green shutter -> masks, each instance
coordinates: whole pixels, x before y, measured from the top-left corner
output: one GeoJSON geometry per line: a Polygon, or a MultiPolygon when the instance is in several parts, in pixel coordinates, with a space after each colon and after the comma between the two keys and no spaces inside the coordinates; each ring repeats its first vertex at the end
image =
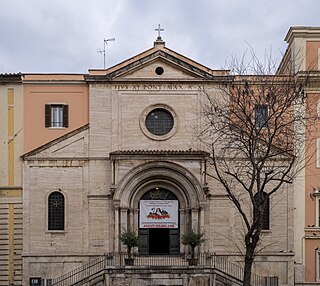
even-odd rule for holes
{"type": "Polygon", "coordinates": [[[51,127],[51,106],[50,104],[46,104],[45,107],[45,127],[51,127]]]}
{"type": "Polygon", "coordinates": [[[68,116],[68,105],[63,105],[63,127],[68,127],[69,123],[68,116]]]}

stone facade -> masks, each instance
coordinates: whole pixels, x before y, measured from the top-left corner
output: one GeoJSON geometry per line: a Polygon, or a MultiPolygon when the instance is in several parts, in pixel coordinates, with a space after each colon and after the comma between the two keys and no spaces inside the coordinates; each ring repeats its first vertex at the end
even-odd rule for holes
{"type": "MultiPolygon", "coordinates": [[[[204,92],[220,97],[217,87],[228,73],[224,71],[212,70],[166,48],[163,41],[158,39],[153,48],[105,71],[92,71],[85,77],[89,87],[89,124],[75,130],[24,155],[24,246],[24,285],[28,285],[29,277],[55,278],[80,266],[94,257],[110,252],[120,252],[126,250],[119,240],[120,232],[129,228],[139,232],[139,202],[149,190],[166,189],[179,200],[178,253],[188,253],[188,248],[180,243],[180,237],[191,228],[205,233],[205,242],[198,251],[202,253],[213,252],[240,264],[244,229],[240,217],[219,185],[205,174],[211,168],[208,154],[203,145],[196,137],[195,131],[202,125],[202,119],[199,115],[201,97],[204,92]],[[48,230],[48,197],[53,192],[61,192],[65,200],[64,229],[58,231],[48,230]],[[145,125],[146,118],[154,109],[161,109],[171,114],[173,121],[172,129],[166,134],[159,136],[152,134],[145,125]]],[[[271,198],[271,229],[263,233],[260,248],[253,270],[263,276],[278,276],[282,285],[293,285],[293,199],[289,188],[284,188],[271,198]]],[[[197,281],[209,278],[193,276],[188,285],[207,285],[209,281],[197,281]]],[[[132,284],[130,278],[120,280],[122,284],[132,284]]],[[[253,211],[248,207],[247,212],[253,211]]]]}

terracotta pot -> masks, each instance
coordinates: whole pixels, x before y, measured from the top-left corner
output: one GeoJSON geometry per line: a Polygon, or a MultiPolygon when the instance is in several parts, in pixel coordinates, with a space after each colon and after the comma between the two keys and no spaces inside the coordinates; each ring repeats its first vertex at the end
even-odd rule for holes
{"type": "Polygon", "coordinates": [[[198,265],[199,261],[199,259],[197,258],[189,258],[187,259],[189,266],[191,266],[198,265]]]}
{"type": "Polygon", "coordinates": [[[125,265],[131,266],[134,265],[134,259],[132,258],[126,258],[124,259],[125,261],[125,265]]]}

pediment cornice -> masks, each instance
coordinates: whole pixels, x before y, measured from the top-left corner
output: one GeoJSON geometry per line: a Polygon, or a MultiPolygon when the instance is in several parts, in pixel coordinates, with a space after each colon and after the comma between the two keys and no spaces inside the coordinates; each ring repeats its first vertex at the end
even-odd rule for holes
{"type": "MultiPolygon", "coordinates": [[[[168,64],[175,69],[180,70],[189,75],[192,76],[193,80],[212,80],[216,77],[224,76],[228,74],[228,71],[217,70],[213,70],[198,63],[192,60],[169,49],[164,47],[160,48],[154,48],[142,53],[106,70],[91,70],[89,74],[84,76],[87,82],[104,82],[121,80],[125,76],[150,64],[157,61],[161,61],[168,64]]],[[[170,80],[170,78],[164,78],[161,80],[170,80]]],[[[142,79],[136,78],[134,80],[140,80],[142,79]]]]}

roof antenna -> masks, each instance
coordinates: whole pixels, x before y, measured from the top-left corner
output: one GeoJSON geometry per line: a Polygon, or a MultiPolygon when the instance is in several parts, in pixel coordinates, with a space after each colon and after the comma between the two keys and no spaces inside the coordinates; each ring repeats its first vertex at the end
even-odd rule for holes
{"type": "Polygon", "coordinates": [[[115,41],[115,38],[111,38],[107,39],[104,39],[104,40],[103,44],[104,42],[103,50],[98,50],[98,53],[103,54],[104,60],[104,68],[105,70],[106,62],[106,45],[107,45],[109,41],[115,41]]]}

